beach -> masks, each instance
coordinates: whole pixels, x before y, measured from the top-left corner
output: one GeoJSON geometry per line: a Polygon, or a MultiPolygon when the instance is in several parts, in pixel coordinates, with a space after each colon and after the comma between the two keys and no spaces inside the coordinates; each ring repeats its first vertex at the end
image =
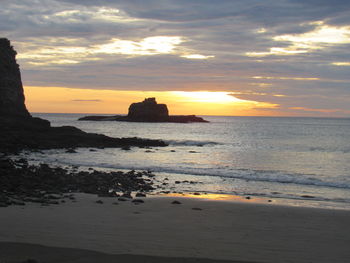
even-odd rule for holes
{"type": "Polygon", "coordinates": [[[350,218],[350,211],[299,207],[290,207],[273,204],[261,204],[252,199],[244,201],[221,201],[173,196],[144,198],[144,203],[135,204],[129,201],[118,201],[114,198],[103,198],[88,194],[75,194],[76,200],[58,205],[43,206],[39,204],[28,204],[24,206],[12,206],[0,209],[0,262],[20,262],[32,257],[40,262],[115,262],[118,258],[124,262],[218,262],[222,260],[244,262],[348,262],[350,258],[348,247],[350,236],[348,225],[350,218]],[[28,244],[43,245],[48,247],[32,246],[28,244]],[[172,204],[176,200],[181,204],[172,204]]]}

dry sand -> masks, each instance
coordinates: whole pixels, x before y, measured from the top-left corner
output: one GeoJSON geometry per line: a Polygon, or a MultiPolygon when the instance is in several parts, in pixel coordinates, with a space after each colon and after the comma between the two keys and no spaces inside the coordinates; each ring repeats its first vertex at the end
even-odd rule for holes
{"type": "Polygon", "coordinates": [[[135,205],[128,201],[114,205],[115,199],[107,198],[98,198],[92,195],[79,194],[75,203],[67,203],[56,206],[43,207],[38,204],[31,204],[24,207],[14,206],[0,209],[0,241],[8,243],[0,243],[0,262],[12,262],[29,258],[36,258],[40,262],[54,263],[73,262],[220,262],[219,260],[263,262],[350,262],[350,211],[305,208],[221,201],[211,201],[178,197],[146,198],[143,204],[135,205]],[[57,248],[45,248],[27,244],[38,244],[57,248]],[[170,204],[174,199],[179,200],[182,204],[170,204]],[[97,199],[103,200],[103,204],[96,204],[97,199]],[[109,254],[124,254],[124,256],[113,256],[109,254]],[[135,255],[148,255],[153,257],[140,257],[135,255]],[[199,258],[206,258],[211,260],[195,260],[199,258]],[[71,248],[62,250],[58,248],[71,248]],[[160,257],[170,257],[165,259],[160,257]]]}

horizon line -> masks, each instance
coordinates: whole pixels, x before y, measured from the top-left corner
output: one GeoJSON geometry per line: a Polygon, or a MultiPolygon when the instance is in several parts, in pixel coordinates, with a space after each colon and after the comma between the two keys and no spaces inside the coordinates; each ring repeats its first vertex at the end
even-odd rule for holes
{"type": "MultiPolygon", "coordinates": [[[[346,117],[325,116],[290,116],[286,115],[280,116],[268,116],[248,115],[201,115],[195,114],[195,115],[195,116],[208,117],[252,117],[259,118],[257,117],[266,118],[309,118],[330,119],[350,119],[350,116],[346,117]]],[[[30,114],[64,114],[71,115],[76,114],[89,115],[112,115],[110,116],[118,115],[122,115],[126,116],[128,114],[116,113],[73,113],[53,112],[30,112],[30,114]]],[[[173,116],[179,116],[194,115],[194,114],[171,114],[173,116]]]]}

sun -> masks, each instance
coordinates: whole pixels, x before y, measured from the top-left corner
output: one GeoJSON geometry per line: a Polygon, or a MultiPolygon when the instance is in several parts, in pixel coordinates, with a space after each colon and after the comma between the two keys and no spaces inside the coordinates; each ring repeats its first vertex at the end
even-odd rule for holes
{"type": "Polygon", "coordinates": [[[208,103],[216,103],[223,104],[235,102],[241,102],[244,100],[241,100],[233,96],[231,93],[227,92],[215,92],[203,91],[193,92],[177,91],[173,91],[172,93],[173,95],[181,98],[184,100],[193,102],[208,103]]]}

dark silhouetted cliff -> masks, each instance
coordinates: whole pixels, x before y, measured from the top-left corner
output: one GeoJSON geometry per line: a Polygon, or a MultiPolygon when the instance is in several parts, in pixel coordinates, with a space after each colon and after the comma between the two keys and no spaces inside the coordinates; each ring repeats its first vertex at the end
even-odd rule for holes
{"type": "Polygon", "coordinates": [[[4,38],[0,38],[0,100],[0,115],[4,116],[8,115],[21,116],[30,116],[26,108],[24,101],[25,101],[19,66],[16,62],[16,52],[11,45],[9,40],[4,38]]]}

